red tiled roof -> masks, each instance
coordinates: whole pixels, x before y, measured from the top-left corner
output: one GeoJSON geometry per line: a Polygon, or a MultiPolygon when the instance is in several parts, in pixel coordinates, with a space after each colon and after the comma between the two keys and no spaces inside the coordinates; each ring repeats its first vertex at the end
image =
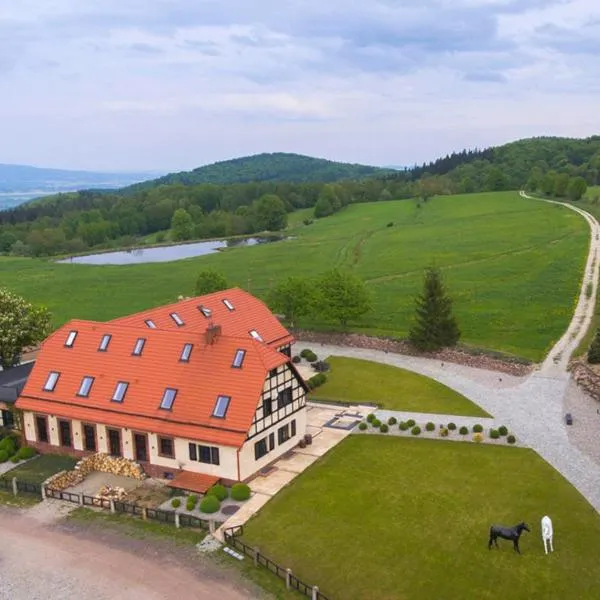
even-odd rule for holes
{"type": "Polygon", "coordinates": [[[239,337],[248,337],[250,330],[256,330],[267,344],[279,347],[293,341],[293,336],[287,331],[264,303],[244,290],[236,288],[179,301],[169,305],[157,307],[132,315],[115,319],[112,323],[147,327],[144,322],[149,319],[155,323],[158,329],[197,331],[204,331],[210,321],[222,327],[223,334],[239,337]],[[181,317],[184,325],[178,326],[169,314],[175,313],[181,317]],[[211,317],[206,317],[199,309],[201,305],[211,310],[211,317]],[[228,300],[235,309],[229,310],[223,300],[228,300]]]}
{"type": "Polygon", "coordinates": [[[174,479],[167,484],[168,487],[199,493],[204,493],[214,485],[220,479],[213,475],[212,475],[182,471],[176,475],[174,479]]]}
{"type": "Polygon", "coordinates": [[[270,347],[247,336],[220,335],[213,344],[207,344],[201,328],[149,329],[145,325],[134,327],[115,322],[104,323],[76,320],[68,323],[46,339],[25,387],[17,403],[17,408],[72,418],[227,445],[241,446],[246,438],[269,370],[288,362],[288,358],[270,347]],[[219,394],[231,397],[225,418],[215,418],[212,414],[219,394]],[[177,394],[170,411],[159,408],[165,388],[177,389],[177,394]],[[110,401],[120,380],[129,384],[123,402],[110,401]],[[84,376],[94,377],[89,397],[82,397],[77,395],[84,376]],[[43,387],[50,371],[60,372],[54,391],[44,391],[43,387]],[[136,340],[142,336],[146,340],[141,357],[132,355],[136,340]],[[237,350],[245,350],[242,368],[233,368],[232,364],[237,350]],[[180,362],[180,355],[185,344],[194,345],[188,362],[180,362]],[[112,336],[106,352],[97,350],[105,333],[112,336]],[[65,342],[71,330],[78,332],[72,348],[65,347],[65,342]]]}

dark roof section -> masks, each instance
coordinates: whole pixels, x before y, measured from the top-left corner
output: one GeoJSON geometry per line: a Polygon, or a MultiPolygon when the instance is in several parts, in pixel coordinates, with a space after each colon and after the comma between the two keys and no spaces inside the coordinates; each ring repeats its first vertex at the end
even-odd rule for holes
{"type": "Polygon", "coordinates": [[[34,366],[34,361],[28,363],[19,365],[7,370],[0,371],[0,402],[14,403],[18,397],[26,382],[34,366]]]}

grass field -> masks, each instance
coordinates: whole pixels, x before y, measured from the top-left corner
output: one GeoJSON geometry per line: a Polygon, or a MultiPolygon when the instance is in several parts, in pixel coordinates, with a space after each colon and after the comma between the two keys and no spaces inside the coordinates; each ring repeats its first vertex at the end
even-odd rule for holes
{"type": "Polygon", "coordinates": [[[320,399],[353,402],[375,402],[383,408],[395,410],[468,416],[477,416],[490,417],[488,413],[459,393],[432,379],[400,368],[364,360],[341,357],[330,357],[325,360],[331,365],[331,372],[327,373],[327,382],[312,393],[310,398],[316,400],[320,399]]]}
{"type": "Polygon", "coordinates": [[[598,597],[600,537],[600,517],[578,492],[533,451],[526,449],[373,436],[350,436],[275,496],[245,527],[244,539],[307,582],[319,585],[324,594],[336,599],[355,600],[374,598],[383,600],[462,599],[468,598],[526,600],[537,598],[592,600],[598,597]],[[499,540],[500,550],[487,551],[488,530],[492,523],[513,525],[523,520],[529,524],[532,533],[523,533],[520,557],[513,552],[511,543],[499,540]],[[540,534],[540,518],[545,514],[552,516],[555,533],[555,554],[545,557],[540,534]]]}
{"type": "MultiPolygon", "coordinates": [[[[0,283],[36,302],[46,303],[53,312],[56,325],[74,317],[104,320],[175,300],[179,294],[191,295],[197,273],[204,268],[217,268],[233,283],[264,297],[273,284],[292,273],[309,277],[335,266],[353,271],[365,280],[374,297],[374,310],[352,326],[353,330],[379,335],[406,336],[414,313],[414,297],[421,289],[423,268],[434,263],[442,269],[455,302],[455,310],[466,344],[503,351],[539,361],[569,323],[588,244],[588,229],[582,218],[563,208],[521,198],[514,192],[433,198],[424,204],[412,200],[352,205],[335,215],[306,226],[293,215],[294,227],[289,231],[296,239],[275,244],[236,249],[203,257],[170,263],[129,266],[88,266],[22,258],[0,258],[0,283]]],[[[299,324],[308,328],[335,328],[335,324],[306,319],[299,324]]]]}
{"type": "Polygon", "coordinates": [[[38,483],[40,484],[52,475],[63,470],[72,470],[78,460],[68,456],[46,454],[39,456],[7,472],[4,477],[11,478],[15,477],[20,480],[32,483],[38,483]]]}

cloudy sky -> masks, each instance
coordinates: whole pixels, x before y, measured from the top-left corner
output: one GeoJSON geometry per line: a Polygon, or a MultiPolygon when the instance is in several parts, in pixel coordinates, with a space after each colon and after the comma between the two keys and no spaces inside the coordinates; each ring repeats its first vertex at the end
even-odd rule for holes
{"type": "Polygon", "coordinates": [[[414,164],[456,149],[497,144],[522,137],[542,134],[584,136],[600,133],[600,4],[599,0],[275,0],[0,0],[0,162],[99,170],[186,169],[217,160],[266,151],[288,151],[369,164],[414,164]]]}

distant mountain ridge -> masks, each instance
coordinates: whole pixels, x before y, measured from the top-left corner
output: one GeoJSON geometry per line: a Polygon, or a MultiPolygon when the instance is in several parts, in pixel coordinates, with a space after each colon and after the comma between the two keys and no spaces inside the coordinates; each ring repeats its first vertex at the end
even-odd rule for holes
{"type": "Polygon", "coordinates": [[[368,165],[345,163],[291,153],[264,153],[222,161],[199,167],[193,170],[169,174],[159,178],[130,186],[119,191],[126,193],[131,193],[163,185],[180,184],[184,185],[213,184],[219,185],[256,182],[326,183],[349,179],[357,179],[390,173],[392,170],[368,165]]]}

